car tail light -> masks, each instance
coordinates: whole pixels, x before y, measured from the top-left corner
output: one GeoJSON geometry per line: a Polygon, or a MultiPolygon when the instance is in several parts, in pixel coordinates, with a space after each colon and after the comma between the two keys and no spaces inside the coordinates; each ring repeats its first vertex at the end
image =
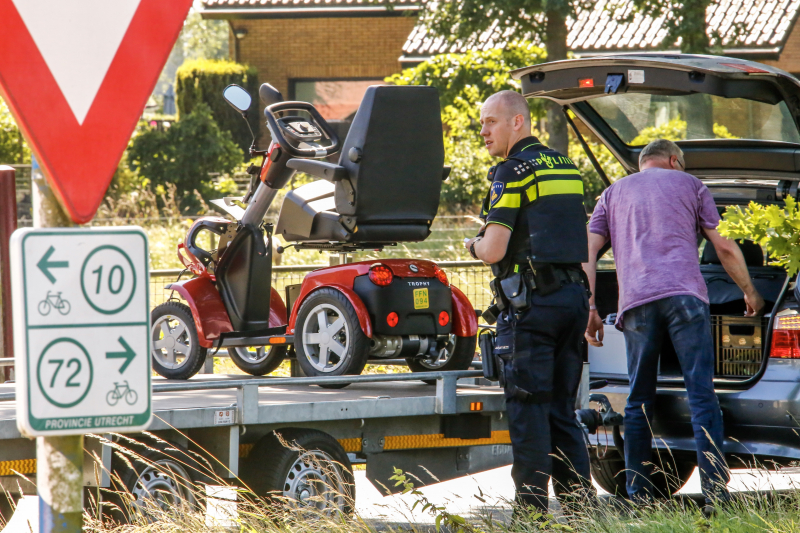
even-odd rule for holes
{"type": "Polygon", "coordinates": [[[450,318],[449,314],[445,311],[441,311],[439,315],[438,319],[440,326],[444,327],[445,326],[449,323],[450,319],[450,318]]]}
{"type": "Polygon", "coordinates": [[[378,264],[371,267],[369,271],[369,279],[375,284],[379,286],[387,286],[393,282],[393,273],[389,268],[380,264],[378,264]]]}
{"type": "Polygon", "coordinates": [[[386,320],[387,324],[391,327],[395,327],[398,323],[399,321],[399,317],[397,313],[395,312],[391,312],[387,315],[386,320]]]}
{"type": "Polygon", "coordinates": [[[434,265],[434,274],[437,279],[442,283],[447,286],[449,286],[449,282],[446,274],[438,265],[434,265]]]}
{"type": "Polygon", "coordinates": [[[771,342],[770,357],[775,358],[796,359],[800,359],[800,315],[789,315],[787,316],[777,316],[773,329],[771,342]]]}

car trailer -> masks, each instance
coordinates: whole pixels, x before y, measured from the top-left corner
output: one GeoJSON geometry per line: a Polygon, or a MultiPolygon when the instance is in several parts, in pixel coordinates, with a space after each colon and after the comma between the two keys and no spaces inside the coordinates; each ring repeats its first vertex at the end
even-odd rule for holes
{"type": "MultiPolygon", "coordinates": [[[[418,476],[420,486],[438,481],[448,480],[510,464],[512,459],[503,392],[498,386],[487,385],[480,370],[306,378],[280,378],[221,375],[201,375],[187,382],[153,378],[153,420],[148,431],[180,450],[212,455],[217,461],[209,458],[217,476],[236,486],[238,475],[250,487],[283,492],[284,496],[302,499],[297,482],[290,486],[288,477],[281,477],[279,486],[264,486],[262,481],[287,449],[274,449],[274,429],[312,452],[315,448],[342,463],[352,480],[352,464],[366,464],[367,478],[381,491],[396,490],[389,481],[395,466],[418,476]],[[330,386],[346,384],[348,388],[334,389],[330,386]],[[435,388],[420,380],[435,381],[435,388]],[[318,444],[303,446],[303,440],[318,444]]],[[[15,473],[31,477],[36,471],[36,442],[21,435],[16,426],[14,384],[0,384],[0,486],[15,499],[23,494],[36,494],[35,485],[15,473]]],[[[96,438],[85,438],[84,486],[88,487],[111,487],[110,471],[129,481],[127,489],[133,492],[136,482],[146,483],[153,475],[141,470],[137,476],[125,475],[126,463],[116,458],[112,446],[96,438]]],[[[112,435],[104,435],[117,446],[128,446],[128,441],[112,435]]],[[[125,436],[147,441],[145,434],[125,436]]],[[[187,472],[194,482],[198,482],[193,473],[187,472]]]]}

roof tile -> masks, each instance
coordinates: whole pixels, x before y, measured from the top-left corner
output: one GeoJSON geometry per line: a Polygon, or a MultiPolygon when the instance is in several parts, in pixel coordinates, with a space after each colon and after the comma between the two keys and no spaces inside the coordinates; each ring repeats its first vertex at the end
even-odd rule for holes
{"type": "MultiPolygon", "coordinates": [[[[597,0],[591,9],[579,11],[576,18],[568,21],[568,47],[574,52],[632,51],[677,48],[676,43],[663,43],[666,37],[665,16],[654,18],[636,13],[631,23],[620,23],[616,20],[633,10],[633,0],[597,0]]],[[[706,13],[709,33],[715,28],[723,37],[723,46],[738,48],[758,48],[782,46],[788,36],[789,31],[800,10],[800,0],[717,0],[709,6],[706,13]],[[735,31],[742,22],[744,26],[744,33],[739,42],[734,42],[735,31]]],[[[421,22],[414,29],[402,49],[407,57],[417,57],[463,50],[467,48],[487,50],[517,39],[538,40],[514,27],[504,29],[499,40],[496,33],[486,32],[477,38],[474,46],[431,37],[421,22]]],[[[419,3],[427,0],[408,0],[419,3]]],[[[225,3],[234,0],[216,0],[225,3]]],[[[205,0],[206,5],[215,0],[205,0]]]]}

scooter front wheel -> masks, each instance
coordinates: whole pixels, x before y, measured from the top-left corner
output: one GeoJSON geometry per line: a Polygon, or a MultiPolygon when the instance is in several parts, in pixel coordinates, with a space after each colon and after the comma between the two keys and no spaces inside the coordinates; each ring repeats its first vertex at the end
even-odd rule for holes
{"type": "Polygon", "coordinates": [[[343,294],[334,289],[322,288],[312,293],[302,304],[297,315],[295,341],[298,362],[306,376],[335,376],[360,374],[366,364],[370,346],[370,339],[363,333],[354,308],[343,294]]]}
{"type": "Polygon", "coordinates": [[[277,369],[286,357],[287,350],[287,346],[274,346],[266,347],[262,346],[253,348],[245,347],[234,347],[228,348],[228,353],[231,359],[238,368],[251,375],[262,376],[270,373],[277,369]]]}
{"type": "Polygon", "coordinates": [[[153,369],[160,375],[169,379],[188,379],[197,373],[201,369],[206,357],[207,349],[200,347],[197,330],[189,307],[181,303],[170,301],[156,307],[151,314],[151,322],[152,358],[153,369]]]}

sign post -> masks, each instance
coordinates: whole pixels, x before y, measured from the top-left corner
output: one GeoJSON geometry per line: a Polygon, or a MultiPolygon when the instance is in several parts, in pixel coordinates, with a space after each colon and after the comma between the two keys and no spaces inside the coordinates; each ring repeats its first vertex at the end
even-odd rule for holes
{"type": "Polygon", "coordinates": [[[19,229],[11,237],[12,293],[13,297],[17,394],[17,425],[22,434],[37,437],[37,484],[39,488],[41,532],[80,532],[82,516],[82,492],[83,434],[93,432],[134,432],[146,429],[151,420],[151,386],[149,312],[149,258],[147,236],[139,227],[115,227],[86,229],[56,228],[19,229]]]}
{"type": "MultiPolygon", "coordinates": [[[[149,328],[147,240],[141,230],[96,231],[82,230],[16,232],[13,243],[15,285],[13,289],[14,337],[17,379],[17,419],[21,432],[37,436],[37,482],[40,499],[40,532],[80,532],[82,528],[82,434],[106,428],[118,431],[144,429],[150,418],[149,350],[146,332],[149,328]]],[[[0,95],[6,101],[42,169],[34,183],[36,227],[84,224],[94,217],[147,100],[181,30],[193,0],[36,0],[0,0],[0,95]]]]}

